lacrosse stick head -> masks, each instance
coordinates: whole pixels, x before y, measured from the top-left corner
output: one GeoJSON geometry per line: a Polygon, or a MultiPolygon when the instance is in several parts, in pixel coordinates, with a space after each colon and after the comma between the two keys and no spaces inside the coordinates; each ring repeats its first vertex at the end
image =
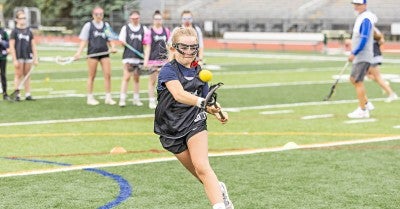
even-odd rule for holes
{"type": "Polygon", "coordinates": [[[222,86],[223,84],[224,83],[220,82],[219,83],[212,85],[209,87],[209,91],[205,99],[205,103],[207,107],[208,106],[216,104],[217,100],[217,95],[216,90],[222,86]]]}
{"type": "Polygon", "coordinates": [[[64,65],[72,63],[74,60],[74,58],[72,57],[63,57],[57,56],[55,60],[56,63],[62,65],[64,65]]]}

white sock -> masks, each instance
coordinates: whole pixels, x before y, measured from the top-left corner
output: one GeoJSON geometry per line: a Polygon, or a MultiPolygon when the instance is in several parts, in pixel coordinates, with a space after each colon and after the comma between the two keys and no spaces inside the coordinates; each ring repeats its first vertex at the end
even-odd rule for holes
{"type": "Polygon", "coordinates": [[[126,99],[126,93],[121,93],[120,95],[120,99],[121,101],[125,101],[126,99]]]}
{"type": "Polygon", "coordinates": [[[94,99],[94,98],[93,94],[87,94],[87,99],[94,99]]]}
{"type": "Polygon", "coordinates": [[[106,93],[105,96],[106,99],[111,99],[111,93],[106,93]]]}
{"type": "Polygon", "coordinates": [[[140,94],[138,93],[134,93],[133,96],[134,101],[135,100],[139,100],[140,98],[140,94]]]}
{"type": "Polygon", "coordinates": [[[25,97],[31,96],[31,93],[30,92],[26,92],[25,95],[25,97]]]}
{"type": "Polygon", "coordinates": [[[225,209],[225,204],[223,203],[218,203],[213,205],[213,209],[225,209]]]}
{"type": "Polygon", "coordinates": [[[149,102],[151,103],[155,103],[155,98],[149,98],[149,102]]]}

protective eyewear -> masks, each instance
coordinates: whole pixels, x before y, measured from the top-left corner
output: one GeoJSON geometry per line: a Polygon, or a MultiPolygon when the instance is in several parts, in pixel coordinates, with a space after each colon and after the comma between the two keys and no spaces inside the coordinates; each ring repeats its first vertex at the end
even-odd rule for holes
{"type": "Polygon", "coordinates": [[[193,18],[192,20],[192,17],[186,17],[182,18],[182,21],[187,21],[192,22],[193,18]]]}
{"type": "Polygon", "coordinates": [[[194,55],[196,55],[198,52],[199,48],[199,44],[189,45],[181,43],[176,43],[172,44],[172,45],[179,53],[183,55],[186,54],[185,52],[189,51],[190,53],[187,54],[194,55]]]}

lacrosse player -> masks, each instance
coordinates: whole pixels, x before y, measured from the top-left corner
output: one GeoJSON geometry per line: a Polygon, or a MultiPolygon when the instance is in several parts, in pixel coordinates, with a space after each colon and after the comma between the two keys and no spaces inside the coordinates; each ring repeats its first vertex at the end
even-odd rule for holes
{"type": "MultiPolygon", "coordinates": [[[[88,55],[96,53],[105,52],[109,51],[115,53],[116,51],[113,41],[109,41],[104,32],[104,28],[109,24],[103,21],[104,14],[104,10],[100,7],[95,7],[92,11],[93,20],[86,23],[83,27],[80,33],[79,37],[81,40],[80,45],[75,55],[74,54],[74,59],[79,59],[83,50],[86,45],[88,45],[87,53],[88,55]],[[109,50],[109,46],[112,48],[109,50]]],[[[109,54],[96,57],[91,57],[87,59],[88,69],[87,92],[87,105],[98,105],[99,101],[95,99],[93,93],[93,89],[94,81],[96,76],[97,66],[99,62],[102,68],[103,72],[105,87],[105,104],[112,105],[116,104],[111,95],[111,65],[110,61],[109,54]]]]}
{"type": "Polygon", "coordinates": [[[154,132],[159,135],[160,142],[165,149],[173,153],[183,166],[203,184],[207,196],[214,209],[234,209],[230,200],[224,183],[220,182],[210,165],[208,155],[207,112],[215,116],[223,124],[228,121],[228,117],[227,113],[223,112],[223,118],[218,114],[221,110],[219,105],[215,106],[207,106],[208,102],[204,99],[209,92],[208,84],[199,79],[200,66],[193,66],[194,61],[198,53],[199,47],[196,31],[192,28],[186,28],[182,27],[176,29],[172,32],[171,43],[169,47],[171,61],[163,66],[158,77],[158,84],[157,88],[158,98],[158,103],[155,112],[154,132]]]}
{"type": "Polygon", "coordinates": [[[192,12],[188,10],[184,10],[181,14],[181,20],[182,24],[181,27],[190,27],[195,29],[197,34],[199,45],[198,53],[197,57],[197,61],[201,62],[199,63],[200,65],[203,61],[204,55],[204,50],[203,35],[202,31],[199,26],[193,24],[193,16],[192,12]]]}
{"type": "MultiPolygon", "coordinates": [[[[124,47],[123,58],[123,76],[121,86],[119,106],[123,107],[126,106],[126,101],[128,85],[130,78],[133,77],[133,105],[138,106],[142,106],[143,104],[140,100],[140,96],[139,91],[140,87],[139,84],[140,80],[139,66],[143,64],[143,57],[134,52],[126,47],[124,47]]],[[[119,36],[119,40],[131,46],[143,55],[145,46],[144,35],[148,28],[140,23],[140,15],[139,11],[131,11],[129,18],[129,23],[122,27],[119,36]]]]}
{"type": "Polygon", "coordinates": [[[378,28],[374,27],[373,31],[374,35],[373,51],[374,57],[370,67],[368,71],[368,77],[378,83],[388,96],[385,100],[385,102],[391,102],[394,100],[398,99],[398,98],[397,94],[393,91],[389,84],[384,81],[381,75],[379,67],[382,63],[383,59],[381,50],[381,46],[384,42],[384,36],[380,31],[378,28]]]}
{"type": "Polygon", "coordinates": [[[377,18],[374,14],[367,9],[367,0],[352,0],[355,12],[357,13],[357,17],[354,25],[352,37],[352,49],[351,53],[348,58],[348,61],[353,63],[353,65],[350,77],[350,82],[354,85],[359,103],[358,108],[352,112],[347,115],[350,118],[370,118],[369,110],[368,106],[372,107],[372,104],[367,105],[368,101],[364,84],[364,78],[367,73],[373,58],[373,28],[377,18]]]}
{"type": "Polygon", "coordinates": [[[145,35],[146,44],[149,46],[145,48],[146,54],[144,61],[144,66],[147,67],[157,68],[156,72],[149,75],[148,91],[149,99],[149,109],[155,109],[157,104],[155,97],[155,82],[156,84],[159,69],[168,61],[167,48],[167,42],[170,37],[170,32],[168,28],[164,27],[162,23],[163,19],[161,13],[157,10],[153,15],[153,24],[152,26],[145,35]]]}
{"type": "Polygon", "coordinates": [[[0,72],[1,80],[3,95],[3,100],[9,100],[9,97],[7,93],[7,80],[6,71],[7,59],[9,44],[9,37],[7,33],[4,29],[0,27],[0,72]]]}
{"type": "MultiPolygon", "coordinates": [[[[21,10],[16,12],[16,28],[11,31],[10,38],[10,50],[13,60],[13,64],[15,69],[14,82],[15,89],[17,89],[21,82],[23,77],[25,77],[29,72],[31,70],[32,64],[37,65],[38,63],[38,58],[37,54],[36,45],[33,34],[29,27],[27,25],[26,19],[26,15],[24,11],[21,10]]],[[[33,101],[31,94],[30,77],[24,82],[25,98],[28,101],[33,101]]],[[[20,95],[15,96],[15,101],[20,101],[20,95]]]]}

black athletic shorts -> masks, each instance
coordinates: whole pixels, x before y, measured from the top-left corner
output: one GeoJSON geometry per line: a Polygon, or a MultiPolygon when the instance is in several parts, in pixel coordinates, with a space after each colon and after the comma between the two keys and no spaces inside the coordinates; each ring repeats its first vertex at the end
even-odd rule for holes
{"type": "Polygon", "coordinates": [[[178,154],[188,149],[187,143],[190,138],[196,134],[201,132],[202,131],[207,130],[207,125],[205,124],[203,124],[199,126],[198,125],[196,129],[191,131],[186,135],[180,138],[174,139],[169,138],[161,136],[159,138],[163,148],[174,154],[178,154]]]}
{"type": "Polygon", "coordinates": [[[94,57],[90,57],[90,58],[99,60],[100,62],[101,59],[109,57],[109,54],[105,54],[107,55],[102,55],[94,57]]]}

